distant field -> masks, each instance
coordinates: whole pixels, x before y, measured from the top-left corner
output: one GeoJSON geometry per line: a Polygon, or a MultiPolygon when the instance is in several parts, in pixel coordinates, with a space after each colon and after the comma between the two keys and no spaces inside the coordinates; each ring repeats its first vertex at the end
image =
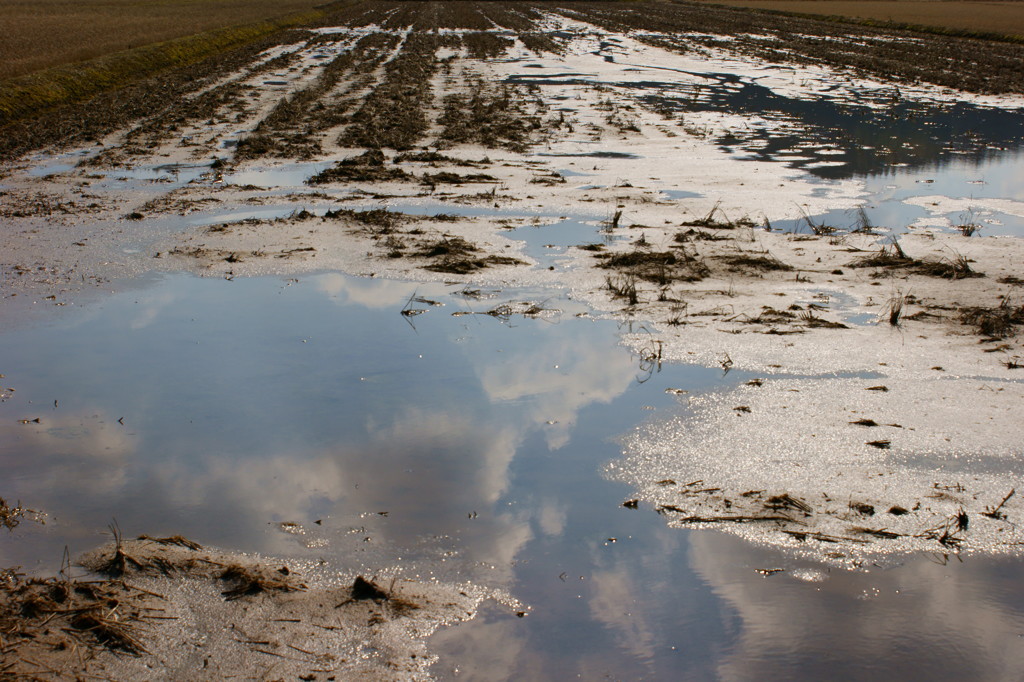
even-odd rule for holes
{"type": "Polygon", "coordinates": [[[93,58],[118,51],[220,28],[254,23],[312,9],[325,0],[4,0],[0,5],[0,80],[30,73],[45,68],[93,58]]]}
{"type": "Polygon", "coordinates": [[[819,15],[836,16],[928,26],[956,30],[995,33],[1024,38],[1024,1],[1018,0],[991,1],[979,0],[972,1],[968,0],[712,0],[716,4],[819,15]]]}

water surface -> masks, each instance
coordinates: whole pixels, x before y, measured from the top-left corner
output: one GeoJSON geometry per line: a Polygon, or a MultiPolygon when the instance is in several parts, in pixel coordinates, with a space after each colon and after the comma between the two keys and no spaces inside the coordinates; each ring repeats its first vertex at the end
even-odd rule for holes
{"type": "Polygon", "coordinates": [[[57,570],[65,545],[74,555],[106,540],[103,531],[114,520],[126,536],[179,534],[228,549],[327,562],[347,571],[400,571],[426,578],[469,580],[506,590],[529,606],[524,617],[495,604],[477,620],[436,634],[437,675],[460,679],[638,679],[748,679],[755,675],[864,679],[894,671],[943,679],[1020,670],[1019,637],[1024,630],[1024,599],[1017,588],[1024,567],[1019,560],[916,557],[889,571],[833,572],[715,532],[671,530],[651,509],[622,507],[631,491],[600,473],[621,454],[616,438],[659,410],[678,410],[671,388],[697,392],[736,386],[750,376],[699,367],[662,366],[617,344],[618,325],[591,320],[582,306],[558,291],[490,290],[362,279],[329,273],[290,279],[223,280],[171,275],[78,309],[66,309],[3,336],[5,384],[18,389],[0,408],[0,462],[5,473],[5,496],[48,513],[45,527],[28,523],[0,537],[3,563],[41,572],[57,570]],[[758,570],[786,569],[767,577],[758,570]]]}

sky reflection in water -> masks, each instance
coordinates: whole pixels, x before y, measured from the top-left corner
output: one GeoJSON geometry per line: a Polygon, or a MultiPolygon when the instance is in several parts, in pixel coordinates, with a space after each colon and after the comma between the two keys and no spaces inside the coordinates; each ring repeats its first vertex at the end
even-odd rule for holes
{"type": "Polygon", "coordinates": [[[324,557],[349,570],[376,569],[397,562],[423,575],[473,580],[508,590],[532,608],[525,619],[494,606],[473,623],[439,632],[433,644],[443,656],[436,673],[465,679],[582,678],[744,679],[767,674],[813,678],[841,670],[849,680],[890,671],[948,679],[983,670],[990,680],[1024,669],[1018,641],[1024,628],[1020,561],[977,559],[942,566],[920,557],[884,573],[829,573],[729,536],[669,529],[652,511],[621,508],[629,491],[599,475],[603,464],[620,455],[614,439],[658,409],[677,409],[665,389],[711,390],[744,381],[746,376],[702,368],[670,367],[649,376],[616,340],[617,326],[574,317],[580,305],[550,292],[501,291],[495,298],[466,299],[453,288],[323,274],[294,280],[258,279],[231,282],[178,276],[4,336],[4,383],[17,388],[16,397],[0,405],[0,463],[5,473],[4,495],[51,514],[44,528],[26,524],[0,537],[4,563],[54,571],[65,543],[74,555],[104,540],[100,532],[114,517],[127,536],[177,534],[226,548],[304,558],[324,557]],[[527,299],[564,312],[548,319],[478,315],[501,303],[527,299]],[[413,296],[446,304],[413,303],[428,312],[408,318],[399,314],[413,296]],[[787,571],[765,578],[755,569],[776,567],[787,571]]]}

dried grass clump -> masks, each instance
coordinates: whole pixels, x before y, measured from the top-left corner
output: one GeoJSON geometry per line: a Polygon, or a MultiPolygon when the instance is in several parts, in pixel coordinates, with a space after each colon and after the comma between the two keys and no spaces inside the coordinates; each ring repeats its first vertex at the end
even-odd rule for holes
{"type": "Polygon", "coordinates": [[[730,239],[728,236],[717,234],[703,230],[691,229],[684,231],[680,231],[674,237],[675,243],[684,244],[693,241],[724,241],[730,239]]]}
{"type": "Polygon", "coordinates": [[[229,602],[246,596],[250,596],[268,592],[292,592],[306,589],[305,585],[295,582],[287,577],[291,574],[287,568],[272,570],[257,566],[246,566],[239,564],[233,564],[226,567],[217,577],[231,586],[222,593],[229,602]]]}
{"type": "Polygon", "coordinates": [[[471,83],[467,94],[453,94],[444,98],[443,111],[437,122],[443,127],[438,139],[447,144],[479,144],[489,148],[504,148],[518,152],[525,152],[533,134],[542,127],[541,119],[529,112],[525,98],[514,88],[508,85],[492,86],[481,80],[471,83]]]}
{"type": "Polygon", "coordinates": [[[757,317],[750,317],[743,321],[749,324],[775,324],[792,322],[798,316],[793,312],[775,309],[770,306],[763,306],[757,317]]]}
{"type": "Polygon", "coordinates": [[[396,595],[394,588],[394,580],[389,588],[385,589],[372,580],[368,580],[361,576],[357,576],[351,587],[350,598],[341,603],[338,607],[344,606],[350,603],[362,601],[372,601],[379,604],[386,605],[394,616],[403,616],[422,607],[417,603],[396,595]]]}
{"type": "Polygon", "coordinates": [[[883,246],[879,251],[865,257],[849,263],[847,267],[860,268],[890,268],[909,267],[918,263],[915,259],[911,258],[905,253],[897,240],[893,239],[891,245],[887,247],[883,246]]]}
{"type": "Polygon", "coordinates": [[[748,271],[752,270],[765,271],[792,271],[792,267],[769,254],[761,255],[757,255],[746,253],[721,256],[717,259],[734,271],[748,271]]]}
{"type": "Polygon", "coordinates": [[[440,153],[436,151],[422,151],[420,152],[407,152],[396,155],[393,160],[395,164],[408,162],[421,163],[434,165],[441,164],[468,167],[473,167],[490,164],[490,160],[485,158],[477,161],[467,160],[461,159],[440,153]]]}
{"type": "Polygon", "coordinates": [[[699,227],[711,229],[733,229],[743,227],[754,227],[755,223],[750,218],[745,216],[735,221],[729,218],[721,208],[721,201],[715,203],[708,213],[704,217],[688,221],[682,222],[680,226],[687,227],[699,227]]]}
{"type": "Polygon", "coordinates": [[[849,327],[841,322],[833,321],[817,316],[813,309],[809,309],[800,315],[800,321],[805,327],[812,328],[841,329],[848,329],[849,327]]]}
{"type": "Polygon", "coordinates": [[[400,168],[386,165],[384,154],[379,150],[371,150],[362,154],[344,159],[336,163],[334,167],[326,169],[308,179],[307,184],[313,185],[337,182],[383,182],[412,180],[413,176],[400,168]]]}
{"type": "Polygon", "coordinates": [[[696,282],[710,274],[710,270],[703,262],[684,250],[659,252],[637,249],[633,251],[611,255],[597,254],[604,259],[599,267],[625,271],[637,278],[661,285],[667,285],[673,282],[696,282]]]}
{"type": "Polygon", "coordinates": [[[929,276],[955,280],[969,278],[984,277],[983,273],[975,271],[970,267],[968,258],[958,254],[955,259],[948,259],[921,261],[915,265],[914,272],[929,276]]]}
{"type": "MultiPolygon", "coordinates": [[[[98,561],[90,568],[103,575],[119,578],[131,573],[157,574],[168,575],[182,570],[187,567],[185,563],[177,563],[159,555],[137,557],[126,550],[120,531],[116,524],[112,524],[109,529],[114,538],[114,545],[113,552],[108,556],[101,555],[98,561]]],[[[189,542],[197,547],[199,545],[179,536],[173,538],[166,538],[155,541],[161,544],[177,544],[186,548],[189,542]]],[[[147,536],[141,536],[139,540],[152,540],[147,536]]]]}
{"type": "Polygon", "coordinates": [[[527,49],[539,54],[544,53],[563,54],[565,50],[565,45],[559,42],[548,34],[539,32],[525,32],[519,34],[519,38],[527,49]]]}
{"type": "Polygon", "coordinates": [[[432,258],[436,261],[423,268],[435,272],[454,274],[469,274],[488,267],[500,265],[520,265],[524,263],[514,258],[494,255],[482,257],[476,255],[480,249],[462,237],[445,235],[439,240],[424,245],[420,250],[413,254],[418,257],[432,258]]]}
{"type": "Polygon", "coordinates": [[[20,524],[21,520],[30,514],[34,514],[33,510],[27,509],[22,506],[19,501],[13,508],[2,498],[0,498],[0,525],[11,531],[20,524]]]}
{"type": "Polygon", "coordinates": [[[606,284],[613,297],[618,298],[625,299],[629,305],[637,305],[639,301],[636,278],[633,274],[626,274],[622,276],[614,278],[610,277],[606,278],[606,284]]]}
{"type": "Polygon", "coordinates": [[[893,238],[891,244],[868,256],[849,263],[849,267],[858,268],[865,268],[869,267],[894,269],[903,268],[913,273],[928,276],[956,280],[968,278],[983,277],[983,273],[976,272],[970,266],[970,261],[965,256],[957,254],[955,258],[948,258],[925,260],[920,260],[908,256],[899,243],[897,239],[893,238]]]}
{"type": "Polygon", "coordinates": [[[410,218],[404,213],[391,211],[385,208],[358,211],[349,209],[340,209],[330,210],[325,213],[325,218],[333,220],[346,219],[364,225],[377,228],[383,233],[387,233],[410,218]]]}
{"type": "Polygon", "coordinates": [[[118,620],[104,615],[103,611],[97,609],[79,613],[70,619],[69,623],[72,628],[91,634],[98,642],[111,649],[116,649],[137,655],[146,652],[145,648],[133,634],[132,629],[129,625],[118,620]]]}
{"type": "Polygon", "coordinates": [[[422,184],[433,186],[441,184],[449,184],[460,185],[470,183],[489,183],[498,182],[497,178],[487,174],[479,173],[463,175],[451,172],[440,172],[432,174],[428,173],[421,176],[420,180],[422,184]]]}
{"type": "Polygon", "coordinates": [[[15,661],[19,649],[25,646],[45,646],[59,649],[68,648],[67,638],[74,640],[85,649],[96,645],[134,655],[147,652],[138,637],[137,630],[143,616],[150,609],[144,605],[144,598],[151,596],[116,580],[81,582],[62,578],[26,579],[13,571],[5,571],[5,581],[0,581],[0,630],[3,634],[4,644],[3,648],[4,660],[10,655],[15,661]]]}
{"type": "Polygon", "coordinates": [[[962,309],[960,313],[960,320],[962,324],[975,327],[978,333],[983,336],[994,339],[999,339],[1014,335],[1017,326],[1024,325],[1024,306],[1015,306],[1011,304],[1008,296],[1002,298],[999,305],[994,307],[974,307],[962,309]]]}
{"type": "Polygon", "coordinates": [[[900,319],[903,312],[904,306],[908,301],[909,297],[897,292],[890,300],[887,306],[887,313],[889,324],[894,327],[900,327],[901,323],[900,319]]]}
{"type": "Polygon", "coordinates": [[[163,545],[174,545],[186,548],[194,551],[198,551],[202,549],[201,545],[180,535],[176,535],[162,538],[155,538],[144,534],[136,538],[141,541],[148,541],[163,545]]]}
{"type": "Polygon", "coordinates": [[[508,49],[514,45],[513,39],[485,31],[465,32],[462,38],[471,58],[484,60],[497,58],[503,56],[508,49]]]}

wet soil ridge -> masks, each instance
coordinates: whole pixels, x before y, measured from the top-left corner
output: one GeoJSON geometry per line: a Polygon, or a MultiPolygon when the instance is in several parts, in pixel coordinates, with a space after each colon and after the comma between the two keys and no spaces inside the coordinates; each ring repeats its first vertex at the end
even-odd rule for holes
{"type": "Polygon", "coordinates": [[[386,147],[398,150],[409,150],[424,134],[428,126],[426,111],[431,96],[430,83],[437,66],[435,54],[442,47],[459,45],[459,39],[455,36],[412,33],[407,34],[397,56],[386,64],[383,82],[373,89],[353,118],[354,123],[339,141],[344,145],[377,148],[386,147]]]}
{"type": "MultiPolygon", "coordinates": [[[[309,159],[323,152],[317,134],[343,124],[347,121],[346,114],[356,96],[375,84],[375,70],[391,53],[398,41],[398,37],[390,34],[374,33],[363,37],[332,60],[309,86],[280,101],[268,115],[260,121],[252,133],[239,141],[235,155],[237,161],[269,156],[284,158],[309,159]],[[339,93],[333,91],[344,76],[350,81],[339,93]]],[[[321,39],[330,39],[329,46],[340,39],[327,33],[321,39]]]]}
{"type": "Polygon", "coordinates": [[[119,540],[80,559],[94,577],[73,577],[71,565],[52,579],[29,578],[13,570],[4,571],[0,585],[0,626],[4,634],[3,650],[4,674],[37,678],[75,674],[127,679],[160,669],[162,675],[184,678],[267,673],[313,678],[367,676],[372,678],[422,675],[433,659],[424,649],[421,641],[439,625],[470,618],[483,595],[470,596],[465,590],[395,578],[383,580],[361,576],[341,581],[308,585],[294,568],[207,549],[181,536],[161,538],[142,536],[137,540],[119,540]],[[192,646],[201,632],[203,645],[192,646]]]}

